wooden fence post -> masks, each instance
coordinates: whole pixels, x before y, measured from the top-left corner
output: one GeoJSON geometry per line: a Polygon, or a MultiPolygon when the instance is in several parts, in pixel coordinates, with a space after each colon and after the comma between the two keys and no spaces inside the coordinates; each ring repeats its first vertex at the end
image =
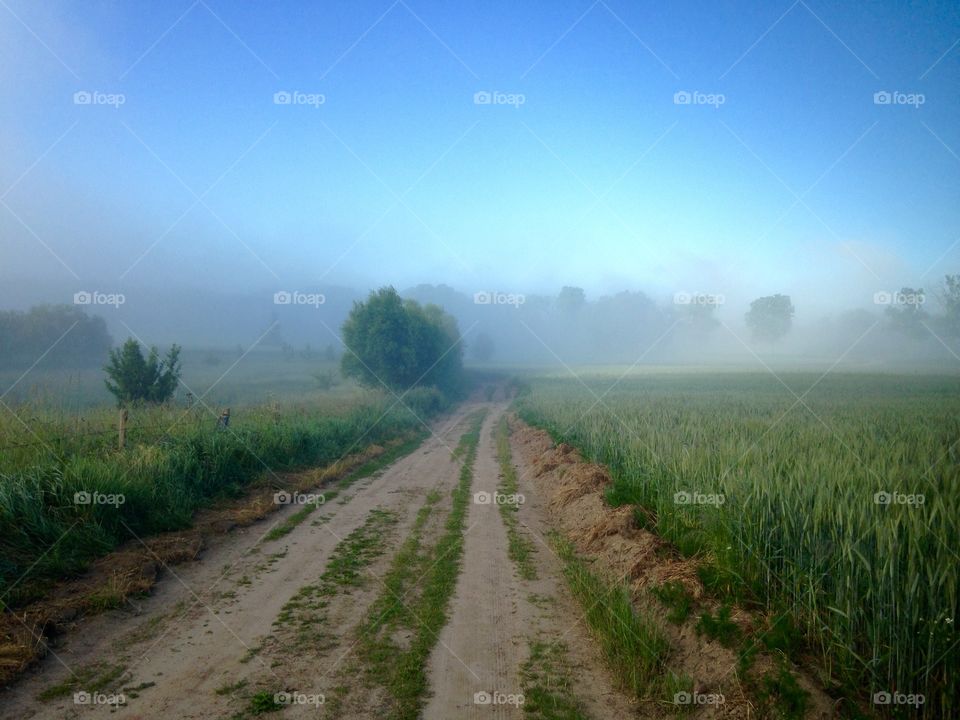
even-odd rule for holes
{"type": "Polygon", "coordinates": [[[217,426],[218,429],[223,428],[228,428],[230,419],[230,410],[231,409],[227,408],[222,411],[218,419],[217,426]]]}
{"type": "Polygon", "coordinates": [[[125,448],[126,434],[126,427],[128,416],[128,409],[120,409],[118,431],[118,446],[121,451],[125,448]]]}

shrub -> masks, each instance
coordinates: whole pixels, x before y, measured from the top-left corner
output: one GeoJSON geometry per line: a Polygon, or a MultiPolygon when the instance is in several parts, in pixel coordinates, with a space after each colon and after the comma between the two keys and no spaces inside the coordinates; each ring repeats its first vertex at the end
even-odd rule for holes
{"type": "Polygon", "coordinates": [[[108,390],[115,396],[120,407],[141,402],[161,403],[171,398],[176,389],[181,373],[179,361],[180,347],[175,344],[169,350],[165,358],[161,360],[155,347],[151,348],[147,358],[144,357],[138,342],[130,337],[121,348],[110,350],[109,363],[104,369],[109,378],[105,381],[108,390]]]}

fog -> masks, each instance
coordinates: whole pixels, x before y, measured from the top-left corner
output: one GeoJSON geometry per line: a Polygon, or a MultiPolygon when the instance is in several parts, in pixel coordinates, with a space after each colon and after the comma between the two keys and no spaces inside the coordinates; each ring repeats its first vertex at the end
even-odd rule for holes
{"type": "Polygon", "coordinates": [[[816,25],[811,11],[794,10],[767,36],[779,13],[742,23],[742,9],[679,9],[668,18],[600,10],[577,22],[582,9],[563,2],[551,12],[497,6],[470,19],[428,2],[417,13],[359,4],[355,17],[286,5],[269,18],[232,4],[132,9],[122,4],[16,3],[0,10],[0,42],[6,69],[0,85],[0,310],[67,303],[104,319],[112,339],[205,348],[339,345],[339,328],[354,302],[385,285],[421,302],[439,304],[457,319],[469,362],[502,365],[702,365],[761,369],[768,363],[818,367],[955,369],[959,347],[940,294],[945,276],[960,272],[958,127],[956,8],[836,12],[816,25]],[[796,308],[790,329],[774,341],[759,340],[743,320],[752,300],[782,293],[796,308]],[[907,329],[891,318],[889,298],[904,288],[922,290],[922,312],[907,329]],[[701,109],[676,98],[697,88],[723,99],[701,109]],[[473,352],[481,334],[493,342],[485,359],[473,352]],[[564,302],[562,288],[582,288],[582,302],[564,302]],[[910,26],[910,41],[895,29],[910,26]]]}

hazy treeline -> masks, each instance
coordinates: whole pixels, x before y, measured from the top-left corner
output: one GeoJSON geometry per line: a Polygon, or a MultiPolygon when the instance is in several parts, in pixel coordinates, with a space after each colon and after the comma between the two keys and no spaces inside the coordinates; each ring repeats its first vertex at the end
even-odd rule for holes
{"type": "MultiPolygon", "coordinates": [[[[660,303],[641,291],[627,291],[591,299],[579,288],[565,287],[556,295],[499,296],[489,293],[474,297],[445,286],[421,285],[404,293],[420,301],[440,304],[457,318],[468,345],[466,356],[477,360],[477,346],[485,347],[481,354],[496,362],[548,364],[611,363],[703,364],[712,362],[755,363],[754,352],[832,362],[842,356],[845,361],[874,364],[953,361],[953,357],[945,346],[960,337],[960,306],[948,280],[938,297],[907,288],[888,297],[878,297],[871,308],[839,309],[834,313],[798,322],[790,315],[772,322],[778,331],[769,338],[751,328],[746,316],[752,307],[724,303],[722,296],[684,295],[660,303]]],[[[791,303],[801,309],[804,298],[794,297],[791,303]]],[[[763,300],[789,299],[773,294],[763,300]]]]}
{"type": "Polygon", "coordinates": [[[102,317],[89,315],[79,308],[65,305],[40,305],[25,311],[0,311],[0,367],[28,367],[36,363],[46,367],[83,367],[102,364],[106,359],[113,340],[102,317]]]}
{"type": "MultiPolygon", "coordinates": [[[[814,313],[809,298],[772,293],[751,303],[727,302],[724,297],[692,293],[657,299],[639,290],[592,297],[578,287],[564,287],[554,294],[527,294],[496,292],[464,292],[445,285],[421,285],[401,291],[400,296],[440,307],[457,321],[467,362],[550,365],[599,363],[608,364],[756,364],[755,353],[816,362],[844,361],[865,365],[928,365],[951,361],[960,332],[960,281],[952,275],[931,292],[906,287],[896,292],[878,293],[868,306],[814,313]]],[[[272,293],[211,297],[176,295],[165,304],[152,297],[131,291],[122,307],[39,306],[24,312],[0,312],[0,367],[29,366],[47,351],[42,366],[81,367],[106,363],[111,333],[118,343],[134,332],[150,344],[168,345],[175,342],[190,348],[227,349],[230,358],[239,358],[247,348],[276,349],[282,359],[334,363],[345,350],[340,332],[354,303],[364,300],[367,291],[331,286],[308,295],[287,293],[279,304],[272,293]],[[312,298],[311,303],[297,304],[299,297],[312,298]]]]}

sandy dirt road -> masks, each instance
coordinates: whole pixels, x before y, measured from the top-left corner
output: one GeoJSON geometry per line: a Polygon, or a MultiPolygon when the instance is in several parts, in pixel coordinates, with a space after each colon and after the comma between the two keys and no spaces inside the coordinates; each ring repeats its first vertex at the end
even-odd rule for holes
{"type": "MultiPolygon", "coordinates": [[[[523,622],[520,583],[507,554],[507,536],[496,505],[483,502],[491,499],[497,489],[499,470],[494,448],[493,429],[503,409],[499,405],[487,416],[482,428],[472,488],[473,498],[468,515],[463,565],[448,621],[431,658],[432,695],[426,707],[425,718],[442,718],[490,716],[490,708],[474,700],[484,701],[486,692],[493,700],[493,692],[520,695],[518,684],[519,657],[522,651],[523,622]]],[[[521,717],[518,706],[506,704],[494,709],[497,717],[521,717]]]]}
{"type": "Polygon", "coordinates": [[[545,538],[550,529],[544,504],[538,499],[531,481],[531,467],[516,465],[519,455],[513,454],[523,501],[519,509],[519,532],[530,542],[537,578],[524,579],[509,556],[507,531],[496,503],[501,475],[494,433],[507,404],[493,406],[483,427],[474,477],[474,500],[468,519],[463,566],[449,618],[431,658],[431,694],[423,716],[428,720],[455,718],[521,718],[532,683],[524,677],[523,667],[530,659],[532,646],[549,643],[560,647],[567,672],[564,678],[555,673],[546,682],[566,681],[572,683],[571,697],[578,703],[584,716],[594,718],[628,718],[635,715],[635,705],[614,687],[592,638],[588,635],[581,610],[564,583],[560,562],[545,538]]]}
{"type": "Polygon", "coordinates": [[[418,449],[319,508],[283,538],[266,540],[268,530],[295,512],[295,507],[229,536],[206,551],[199,561],[168,570],[152,594],[135,607],[91,617],[34,671],[0,695],[0,718],[231,718],[254,717],[258,701],[284,692],[290,701],[275,717],[384,717],[390,698],[371,689],[355,659],[356,633],[382,587],[382,577],[431,493],[439,493],[446,511],[461,468],[452,453],[471,413],[484,406],[488,412],[481,431],[471,493],[482,494],[468,509],[461,570],[444,627],[428,662],[429,691],[423,699],[423,717],[441,719],[479,717],[518,718],[524,715],[521,696],[531,688],[524,668],[536,643],[551,642],[562,648],[562,666],[585,717],[618,718],[634,716],[634,706],[615,690],[562,578],[559,563],[543,538],[549,529],[544,510],[523,467],[517,469],[526,503],[520,508],[521,530],[534,546],[535,579],[522,579],[508,553],[508,536],[496,503],[483,502],[496,491],[500,477],[494,433],[507,404],[473,402],[436,424],[432,436],[418,449]],[[357,579],[329,591],[328,577],[347,558],[362,565],[357,579]],[[104,704],[122,693],[125,705],[104,704]]]}

